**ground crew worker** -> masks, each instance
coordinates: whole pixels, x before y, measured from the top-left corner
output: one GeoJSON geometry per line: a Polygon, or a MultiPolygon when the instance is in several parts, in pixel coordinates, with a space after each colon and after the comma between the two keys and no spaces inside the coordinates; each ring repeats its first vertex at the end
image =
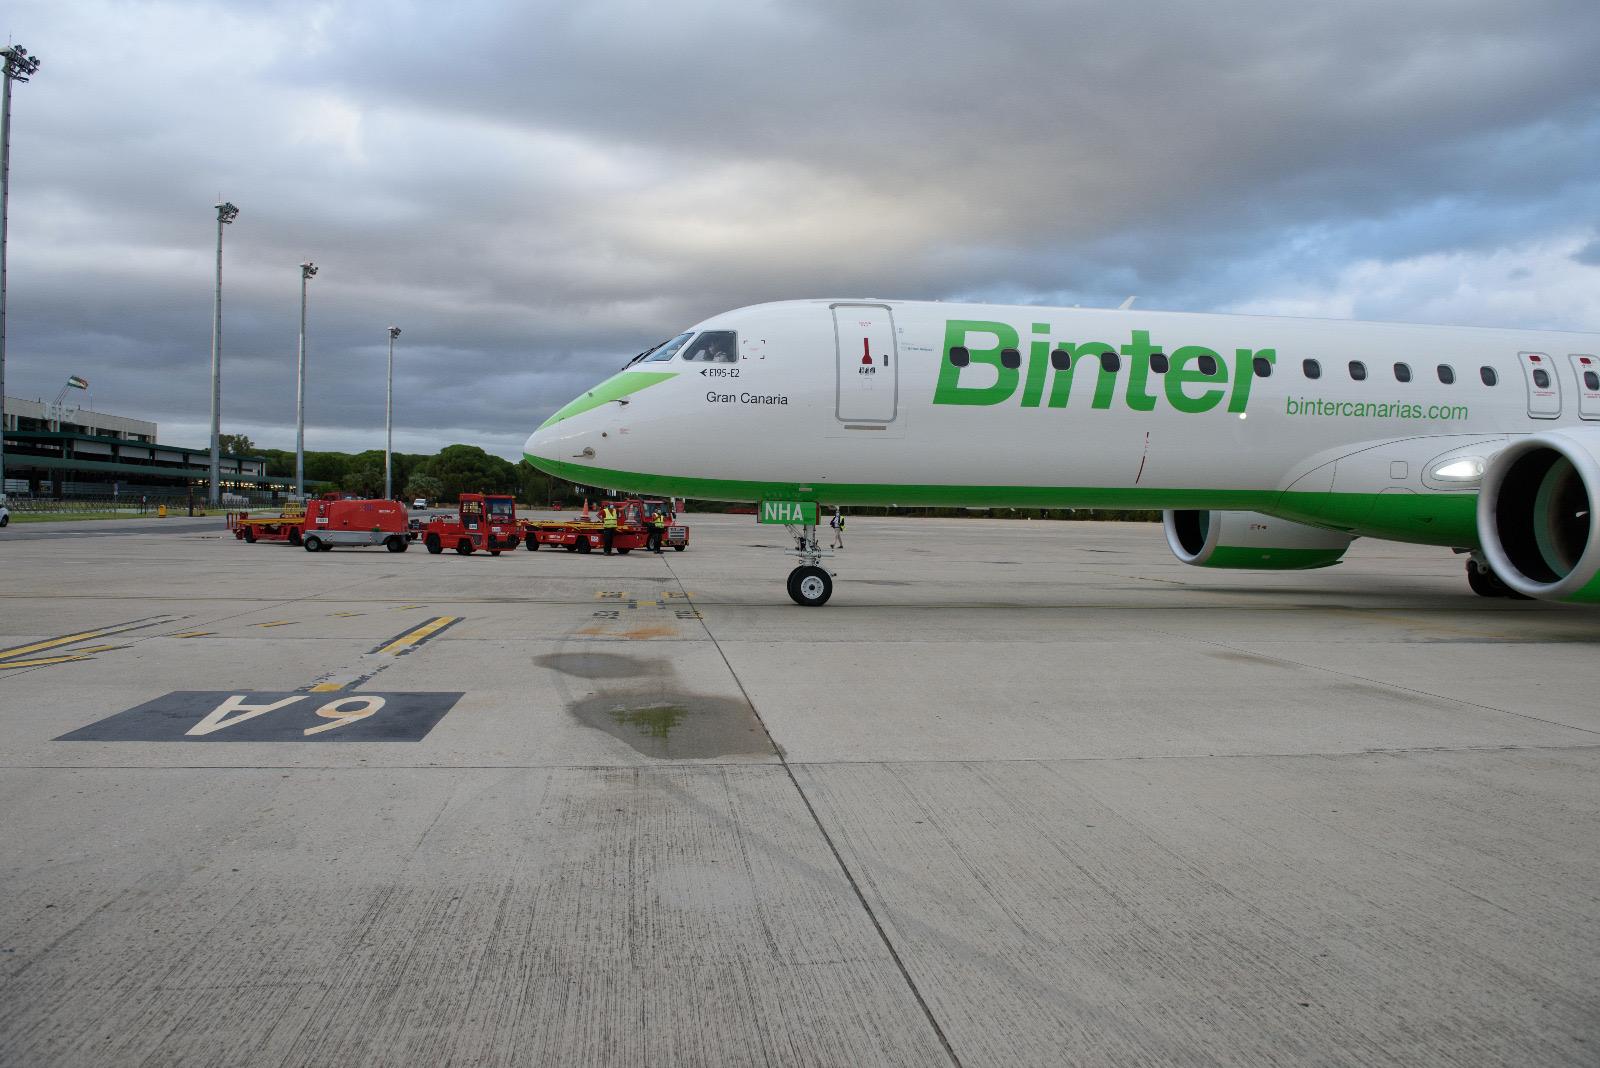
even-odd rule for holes
{"type": "Polygon", "coordinates": [[[604,554],[611,555],[613,550],[613,545],[618,525],[618,518],[616,509],[609,503],[604,506],[602,513],[602,541],[604,554]]]}
{"type": "Polygon", "coordinates": [[[662,554],[662,541],[667,523],[665,511],[658,511],[651,519],[648,532],[647,549],[657,554],[662,554]]]}
{"type": "Polygon", "coordinates": [[[840,549],[844,548],[842,539],[846,522],[846,518],[838,506],[835,506],[833,515],[830,520],[830,525],[835,531],[833,544],[829,547],[835,549],[840,549]]]}

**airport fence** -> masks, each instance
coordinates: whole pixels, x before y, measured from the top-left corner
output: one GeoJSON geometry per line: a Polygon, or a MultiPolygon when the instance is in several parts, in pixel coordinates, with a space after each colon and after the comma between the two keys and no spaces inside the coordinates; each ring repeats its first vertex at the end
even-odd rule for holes
{"type": "MultiPolygon", "coordinates": [[[[113,495],[85,495],[60,498],[11,494],[7,495],[5,502],[12,513],[17,515],[58,516],[104,515],[134,517],[157,514],[163,504],[169,514],[187,514],[191,503],[197,512],[208,510],[204,494],[192,498],[186,493],[179,494],[113,495]]],[[[283,502],[284,497],[265,493],[230,493],[223,495],[222,501],[214,511],[220,512],[253,508],[275,507],[283,502]]]]}

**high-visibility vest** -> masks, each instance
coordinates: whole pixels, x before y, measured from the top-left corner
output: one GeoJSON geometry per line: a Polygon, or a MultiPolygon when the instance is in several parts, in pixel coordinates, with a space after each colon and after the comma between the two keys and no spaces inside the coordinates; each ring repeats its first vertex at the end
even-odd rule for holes
{"type": "Polygon", "coordinates": [[[602,512],[603,528],[614,529],[618,526],[617,514],[614,508],[608,507],[602,512]]]}
{"type": "Polygon", "coordinates": [[[665,513],[658,513],[653,517],[652,524],[659,528],[664,528],[667,524],[665,513]]]}

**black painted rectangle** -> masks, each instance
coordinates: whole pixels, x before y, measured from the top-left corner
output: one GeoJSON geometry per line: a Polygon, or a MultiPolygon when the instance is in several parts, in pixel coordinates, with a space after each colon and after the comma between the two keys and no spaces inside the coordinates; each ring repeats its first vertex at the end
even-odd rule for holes
{"type": "Polygon", "coordinates": [[[126,710],[58,737],[59,741],[342,742],[413,742],[422,740],[464,694],[457,692],[426,693],[177,691],[126,710]]]}

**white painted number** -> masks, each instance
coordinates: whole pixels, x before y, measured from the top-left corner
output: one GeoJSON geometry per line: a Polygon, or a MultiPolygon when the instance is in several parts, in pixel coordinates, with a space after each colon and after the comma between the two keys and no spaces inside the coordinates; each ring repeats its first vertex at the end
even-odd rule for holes
{"type": "MultiPolygon", "coordinates": [[[[265,704],[246,704],[249,695],[232,695],[185,732],[189,736],[205,736],[305,700],[308,695],[296,695],[265,704]]],[[[328,731],[370,717],[385,706],[385,698],[374,694],[336,699],[317,708],[314,714],[332,722],[305,729],[303,734],[309,736],[328,731]]]]}
{"type": "Polygon", "coordinates": [[[382,696],[368,695],[364,696],[339,699],[324,705],[316,710],[315,715],[334,721],[314,727],[305,729],[303,733],[308,736],[331,730],[371,716],[381,709],[386,702],[382,696]],[[346,704],[360,706],[345,709],[346,704]]]}
{"type": "Polygon", "coordinates": [[[232,695],[220,705],[187,731],[186,736],[204,736],[303,700],[306,695],[297,695],[264,705],[249,705],[244,702],[249,695],[232,695]]]}

